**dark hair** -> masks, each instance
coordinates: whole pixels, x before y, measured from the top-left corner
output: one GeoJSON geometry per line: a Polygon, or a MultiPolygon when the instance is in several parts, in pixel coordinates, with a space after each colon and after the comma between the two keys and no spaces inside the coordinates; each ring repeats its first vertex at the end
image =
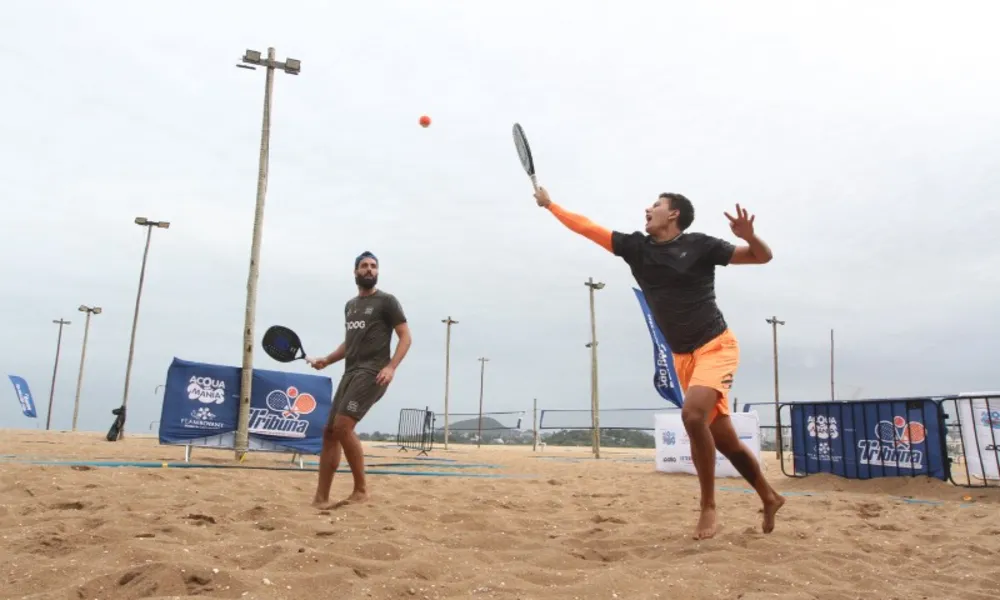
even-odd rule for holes
{"type": "Polygon", "coordinates": [[[378,260],[376,256],[371,252],[366,250],[356,257],[354,265],[356,271],[362,259],[369,258],[373,259],[378,265],[378,260]]]}
{"type": "Polygon", "coordinates": [[[685,231],[693,222],[695,214],[693,205],[690,200],[681,194],[675,193],[665,193],[660,194],[659,198],[669,200],[669,209],[679,211],[677,222],[678,227],[681,231],[685,231]]]}

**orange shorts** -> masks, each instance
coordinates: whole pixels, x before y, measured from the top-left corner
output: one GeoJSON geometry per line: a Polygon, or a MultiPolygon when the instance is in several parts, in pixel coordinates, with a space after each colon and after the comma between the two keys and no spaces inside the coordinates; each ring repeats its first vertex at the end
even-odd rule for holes
{"type": "Polygon", "coordinates": [[[723,333],[689,354],[674,354],[674,365],[682,389],[685,394],[691,386],[703,386],[719,391],[719,396],[714,409],[709,417],[709,423],[713,422],[717,415],[730,415],[728,394],[739,363],[739,344],[730,329],[726,329],[723,333]]]}

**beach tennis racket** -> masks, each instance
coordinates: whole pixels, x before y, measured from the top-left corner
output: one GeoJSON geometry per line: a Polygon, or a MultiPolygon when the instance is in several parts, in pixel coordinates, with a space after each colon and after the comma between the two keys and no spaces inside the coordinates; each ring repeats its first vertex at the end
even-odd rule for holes
{"type": "Polygon", "coordinates": [[[286,363],[307,357],[297,334],[289,328],[278,325],[268,327],[263,337],[262,342],[263,349],[270,357],[279,362],[286,363]]]}
{"type": "Polygon", "coordinates": [[[534,163],[530,148],[523,129],[519,123],[513,124],[513,137],[515,146],[521,163],[525,171],[529,177],[536,192],[538,187],[534,163]]]}

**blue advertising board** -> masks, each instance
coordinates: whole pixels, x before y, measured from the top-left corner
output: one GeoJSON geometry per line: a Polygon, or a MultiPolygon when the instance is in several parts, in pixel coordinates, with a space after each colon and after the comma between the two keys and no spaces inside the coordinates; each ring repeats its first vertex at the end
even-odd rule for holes
{"type": "Polygon", "coordinates": [[[800,474],[829,473],[850,479],[925,476],[946,480],[949,474],[946,451],[944,418],[939,404],[928,398],[917,399],[870,400],[846,402],[791,403],[791,431],[795,473],[800,474]]]}
{"type": "Polygon", "coordinates": [[[22,377],[14,375],[8,375],[13,385],[23,414],[29,418],[37,418],[37,414],[34,400],[27,383],[22,377]]]}
{"type": "Polygon", "coordinates": [[[676,373],[672,351],[655,321],[647,302],[642,291],[637,288],[632,288],[638,301],[653,344],[654,371],[653,382],[654,387],[661,397],[679,408],[683,408],[684,394],[676,373]]]}
{"type": "MultiPolygon", "coordinates": [[[[317,454],[322,446],[322,432],[332,405],[332,380],[324,376],[253,369],[248,433],[251,439],[265,440],[294,452],[317,454]]],[[[241,368],[194,362],[174,358],[167,375],[160,420],[159,439],[162,444],[182,444],[193,440],[235,432],[237,427],[241,386],[241,368]]]]}

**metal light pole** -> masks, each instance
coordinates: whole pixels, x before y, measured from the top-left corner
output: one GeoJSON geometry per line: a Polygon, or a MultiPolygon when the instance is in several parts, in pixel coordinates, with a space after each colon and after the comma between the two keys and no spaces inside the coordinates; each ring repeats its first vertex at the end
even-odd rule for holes
{"type": "Polygon", "coordinates": [[[777,325],[785,325],[785,321],[778,320],[776,316],[765,320],[772,325],[773,339],[774,382],[774,403],[776,415],[776,455],[780,460],[781,454],[781,424],[779,404],[779,382],[778,359],[777,325]]]}
{"type": "Polygon", "coordinates": [[[598,368],[595,307],[594,291],[603,289],[606,285],[602,282],[595,282],[591,276],[585,284],[588,288],[590,308],[591,342],[585,346],[591,349],[591,400],[592,422],[592,445],[595,458],[600,459],[600,437],[599,414],[598,375],[598,368]]]}
{"type": "Polygon", "coordinates": [[[537,450],[538,434],[537,404],[537,398],[533,400],[533,439],[532,448],[533,452],[537,450]]]}
{"type": "Polygon", "coordinates": [[[55,384],[61,346],[61,338],[64,325],[70,325],[71,321],[66,321],[60,318],[59,320],[53,320],[52,322],[59,325],[59,331],[57,341],[57,347],[53,371],[48,407],[48,411],[46,423],[46,430],[50,430],[55,384]]]}
{"type": "Polygon", "coordinates": [[[830,331],[830,390],[831,396],[830,395],[831,402],[835,400],[834,356],[834,331],[832,328],[830,331]]]}
{"type": "Polygon", "coordinates": [[[85,305],[81,305],[78,310],[86,313],[85,327],[77,385],[74,406],[72,422],[72,431],[77,431],[77,424],[84,367],[87,343],[88,340],[89,326],[91,315],[97,314],[101,314],[102,310],[100,307],[89,307],[85,305]]]}
{"type": "Polygon", "coordinates": [[[481,357],[477,359],[481,362],[481,375],[479,403],[479,412],[477,436],[477,448],[481,447],[481,443],[483,404],[484,380],[485,363],[491,360],[485,357],[481,357]]]}
{"type": "Polygon", "coordinates": [[[147,228],[146,241],[142,261],[138,288],[133,318],[125,378],[123,397],[121,408],[122,426],[115,441],[125,438],[125,411],[129,392],[130,378],[134,355],[134,351],[138,317],[146,267],[152,232],[153,227],[167,229],[171,225],[167,221],[151,221],[144,217],[137,217],[134,223],[147,228]]]}
{"type": "Polygon", "coordinates": [[[446,451],[449,446],[449,436],[450,432],[449,421],[449,398],[450,376],[450,338],[451,326],[458,323],[449,316],[441,322],[446,324],[446,342],[445,365],[445,384],[444,407],[444,416],[445,420],[444,429],[444,445],[446,451]]]}
{"type": "Polygon", "coordinates": [[[270,131],[270,121],[274,73],[275,69],[282,69],[286,74],[299,75],[301,66],[300,60],[288,58],[283,62],[275,60],[275,49],[269,47],[266,58],[262,57],[261,52],[247,49],[237,67],[253,70],[258,66],[266,67],[265,86],[257,190],[246,300],[242,364],[240,400],[235,445],[236,458],[241,460],[248,449],[248,429],[252,379],[256,293],[259,273],[259,261],[268,170],[270,131]]]}

